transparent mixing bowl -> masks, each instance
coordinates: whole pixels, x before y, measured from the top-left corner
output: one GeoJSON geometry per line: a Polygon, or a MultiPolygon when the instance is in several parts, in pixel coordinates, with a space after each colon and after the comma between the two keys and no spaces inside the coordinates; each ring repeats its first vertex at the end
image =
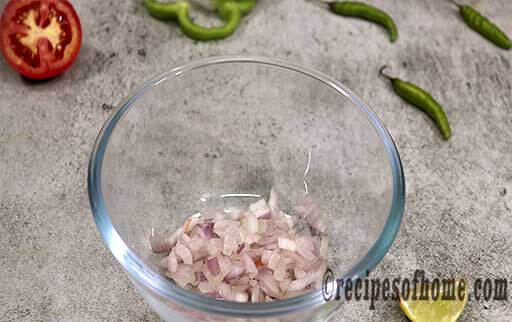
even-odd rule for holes
{"type": "Polygon", "coordinates": [[[163,258],[151,252],[149,238],[152,227],[162,233],[173,233],[191,215],[204,206],[204,198],[212,195],[211,202],[222,200],[222,206],[242,205],[253,200],[248,197],[227,197],[232,194],[255,194],[268,198],[271,187],[276,187],[283,195],[284,210],[292,212],[292,206],[304,193],[304,179],[327,219],[329,242],[328,265],[339,279],[362,277],[379,263],[391,245],[399,228],[404,209],[405,184],[399,155],[390,135],[373,111],[359,98],[343,85],[324,74],[280,60],[254,57],[216,57],[189,63],[166,72],[145,83],[114,111],[99,133],[90,161],[88,183],[90,203],[97,226],[104,241],[138,290],[161,317],[169,321],[224,320],[243,321],[325,321],[340,305],[339,301],[325,302],[321,290],[314,290],[304,295],[280,301],[252,304],[218,301],[180,288],[162,274],[158,263],[163,258]],[[311,154],[308,174],[304,177],[310,150],[311,154]]]}

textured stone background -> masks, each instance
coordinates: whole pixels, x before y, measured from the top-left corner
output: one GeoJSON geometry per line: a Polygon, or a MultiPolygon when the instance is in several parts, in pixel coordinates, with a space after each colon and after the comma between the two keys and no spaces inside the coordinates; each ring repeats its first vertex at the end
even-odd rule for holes
{"type": "MultiPolygon", "coordinates": [[[[75,65],[62,76],[47,82],[35,83],[22,79],[0,59],[0,320],[125,321],[158,320],[156,316],[133,289],[120,267],[101,242],[90,213],[86,190],[86,169],[90,150],[100,127],[109,115],[109,109],[147,78],[172,66],[205,56],[244,53],[283,58],[320,70],[342,81],[376,110],[394,137],[401,153],[407,181],[407,209],[401,229],[392,248],[372,276],[411,276],[415,268],[424,268],[429,276],[464,276],[471,280],[480,277],[512,277],[512,94],[512,52],[496,48],[464,25],[449,1],[369,1],[387,10],[397,22],[401,38],[392,46],[383,30],[369,23],[334,16],[317,3],[301,0],[261,1],[232,38],[219,42],[197,43],[184,37],[175,25],[160,22],[150,18],[138,0],[74,0],[74,4],[81,18],[84,32],[83,46],[75,65]],[[417,83],[430,91],[445,107],[453,128],[453,139],[444,143],[431,121],[423,114],[405,104],[391,92],[389,84],[376,75],[382,64],[389,64],[394,74],[417,83]]],[[[397,303],[377,302],[375,311],[368,311],[368,302],[344,304],[332,321],[405,321],[397,303]]],[[[507,302],[473,302],[468,304],[461,321],[503,321],[512,319],[512,308],[507,302]]],[[[512,7],[509,0],[483,0],[473,3],[512,36],[512,7]]]]}

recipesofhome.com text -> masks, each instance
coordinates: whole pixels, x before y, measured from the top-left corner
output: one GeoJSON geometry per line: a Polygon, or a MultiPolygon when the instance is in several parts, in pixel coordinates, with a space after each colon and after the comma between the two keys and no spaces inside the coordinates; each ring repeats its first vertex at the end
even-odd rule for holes
{"type": "Polygon", "coordinates": [[[479,301],[508,301],[508,289],[509,281],[505,278],[478,278],[470,282],[464,279],[444,278],[425,278],[425,271],[416,269],[412,279],[399,277],[389,278],[371,278],[367,272],[365,278],[335,279],[332,270],[328,269],[323,277],[322,290],[323,297],[327,301],[335,300],[352,301],[369,301],[369,310],[375,310],[375,301],[396,301],[400,299],[407,300],[436,300],[440,298],[448,301],[463,300],[467,297],[468,301],[474,300],[479,301]]]}

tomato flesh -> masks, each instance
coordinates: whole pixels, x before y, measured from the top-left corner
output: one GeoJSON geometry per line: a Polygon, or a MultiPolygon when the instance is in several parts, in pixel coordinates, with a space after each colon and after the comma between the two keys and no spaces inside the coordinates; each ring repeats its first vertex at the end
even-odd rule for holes
{"type": "Polygon", "coordinates": [[[78,53],[81,45],[81,26],[77,15],[70,3],[65,0],[11,0],[7,5],[2,15],[1,24],[2,28],[0,49],[6,58],[7,62],[22,74],[30,78],[37,79],[49,78],[60,74],[72,64],[78,53]]]}

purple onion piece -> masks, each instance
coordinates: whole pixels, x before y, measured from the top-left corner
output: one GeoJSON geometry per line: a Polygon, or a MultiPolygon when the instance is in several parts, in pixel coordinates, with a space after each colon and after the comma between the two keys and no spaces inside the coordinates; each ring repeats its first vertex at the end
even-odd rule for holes
{"type": "Polygon", "coordinates": [[[241,254],[240,253],[245,247],[245,243],[243,243],[238,247],[237,252],[237,254],[241,254]]]}
{"type": "Polygon", "coordinates": [[[207,223],[209,224],[204,224],[200,225],[200,228],[203,233],[206,240],[210,240],[213,236],[214,238],[213,226],[214,228],[214,223],[207,223]]]}
{"type": "Polygon", "coordinates": [[[203,282],[203,281],[207,281],[207,279],[203,272],[195,272],[194,275],[195,275],[196,281],[203,282]]]}
{"type": "Polygon", "coordinates": [[[207,265],[208,269],[212,275],[217,276],[220,272],[220,268],[219,263],[217,257],[213,257],[207,260],[207,265]]]}
{"type": "Polygon", "coordinates": [[[170,252],[171,248],[169,243],[168,240],[160,236],[156,235],[150,235],[150,242],[152,250],[155,253],[166,253],[170,252]]]}

